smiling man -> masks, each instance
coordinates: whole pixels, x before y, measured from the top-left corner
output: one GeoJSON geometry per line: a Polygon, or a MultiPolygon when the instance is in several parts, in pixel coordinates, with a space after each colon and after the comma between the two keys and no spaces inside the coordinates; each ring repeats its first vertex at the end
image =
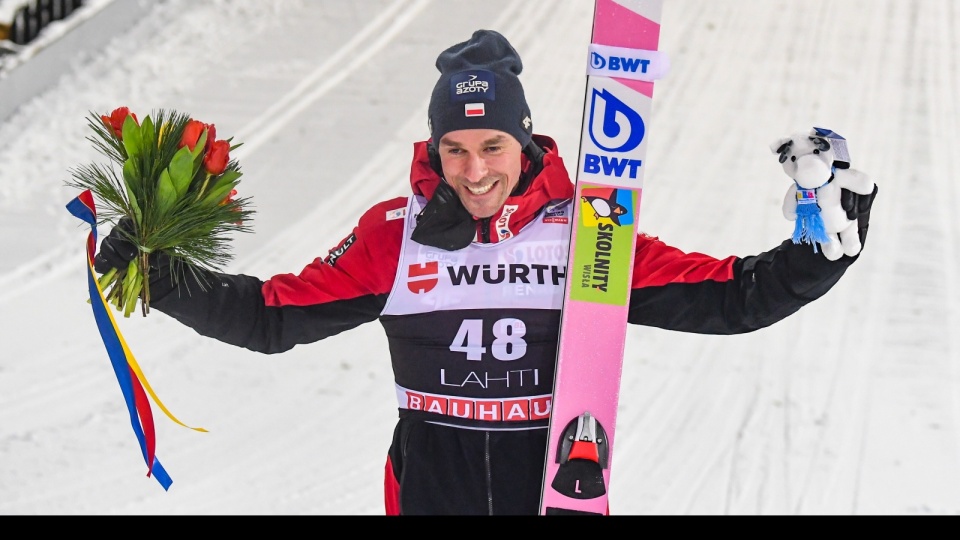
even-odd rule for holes
{"type": "Polygon", "coordinates": [[[465,209],[477,218],[489,218],[502,208],[506,200],[519,182],[521,170],[521,147],[517,140],[505,133],[487,129],[467,129],[445,134],[438,144],[442,171],[447,182],[453,187],[465,209]]]}
{"type": "Polygon", "coordinates": [[[443,176],[456,191],[465,208],[476,218],[488,218],[499,211],[519,181],[521,170],[521,150],[530,143],[532,136],[532,119],[519,78],[522,68],[520,57],[509,43],[497,33],[478,33],[468,42],[450,48],[439,55],[436,65],[441,75],[434,87],[428,112],[428,119],[432,141],[439,146],[443,176]]]}
{"type": "MultiPolygon", "coordinates": [[[[278,353],[337,334],[376,319],[386,331],[394,380],[399,415],[385,465],[385,510],[387,514],[538,514],[562,302],[567,270],[574,188],[553,139],[533,132],[532,118],[518,77],[523,68],[518,54],[502,34],[479,29],[471,38],[440,53],[436,64],[440,74],[429,104],[430,139],[415,144],[410,176],[412,195],[380,202],[365,212],[354,229],[324,257],[314,259],[297,274],[281,274],[268,279],[183,269],[165,252],[150,255],[152,306],[206,336],[263,353],[278,353]]],[[[757,256],[716,258],[697,253],[685,253],[647,235],[637,238],[628,322],[679,331],[715,334],[747,333],[773,324],[827,293],[857,257],[830,261],[807,246],[787,241],[757,256]]],[[[95,262],[98,273],[126,266],[137,252],[118,225],[104,240],[95,262]]],[[[866,235],[871,199],[848,198],[847,210],[860,220],[861,237],[866,235]]],[[[594,216],[616,226],[620,208],[600,198],[591,202],[594,216]]]]}

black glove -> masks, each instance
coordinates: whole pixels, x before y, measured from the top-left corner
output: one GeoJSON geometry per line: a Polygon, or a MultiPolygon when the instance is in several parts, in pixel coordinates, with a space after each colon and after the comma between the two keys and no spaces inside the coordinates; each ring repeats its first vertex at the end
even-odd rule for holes
{"type": "Polygon", "coordinates": [[[132,220],[124,216],[101,242],[100,249],[94,258],[94,269],[101,274],[105,274],[112,269],[125,270],[138,253],[138,248],[129,238],[133,235],[134,227],[132,220]]]}
{"type": "MultiPolygon", "coordinates": [[[[134,224],[130,218],[124,216],[101,242],[100,249],[94,258],[94,270],[100,274],[104,274],[113,269],[126,270],[130,263],[138,254],[138,249],[135,243],[130,240],[134,230],[134,224]]],[[[161,299],[174,290],[182,279],[183,270],[186,265],[182,263],[177,266],[180,271],[176,276],[181,279],[174,279],[171,270],[171,258],[164,252],[155,252],[149,256],[149,282],[152,301],[161,299]]]]}
{"type": "Polygon", "coordinates": [[[848,219],[858,221],[858,232],[861,243],[861,246],[865,245],[865,240],[868,232],[870,212],[874,200],[878,192],[878,186],[874,183],[874,188],[871,194],[867,195],[862,195],[847,189],[841,189],[841,207],[846,211],[848,219]]]}

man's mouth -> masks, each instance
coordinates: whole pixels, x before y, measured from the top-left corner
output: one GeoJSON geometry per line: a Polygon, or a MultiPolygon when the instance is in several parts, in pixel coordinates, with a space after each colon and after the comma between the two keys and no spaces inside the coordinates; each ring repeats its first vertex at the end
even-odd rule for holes
{"type": "Polygon", "coordinates": [[[484,186],[479,186],[475,187],[471,186],[466,186],[469,191],[475,195],[483,195],[490,191],[497,181],[491,183],[484,186]]]}

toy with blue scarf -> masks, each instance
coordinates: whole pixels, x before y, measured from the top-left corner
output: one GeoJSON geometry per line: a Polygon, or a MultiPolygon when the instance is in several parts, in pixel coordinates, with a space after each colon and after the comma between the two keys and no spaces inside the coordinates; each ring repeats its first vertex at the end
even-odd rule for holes
{"type": "Polygon", "coordinates": [[[841,189],[847,189],[862,195],[870,195],[875,185],[866,174],[851,168],[847,142],[842,136],[830,130],[815,127],[809,132],[802,132],[776,140],[769,146],[772,152],[779,155],[779,159],[784,171],[793,181],[786,194],[783,205],[783,214],[787,219],[795,222],[793,242],[811,244],[815,252],[820,248],[827,259],[836,261],[843,255],[853,256],[858,254],[862,247],[858,232],[857,221],[849,219],[846,212],[841,206],[841,189]]]}

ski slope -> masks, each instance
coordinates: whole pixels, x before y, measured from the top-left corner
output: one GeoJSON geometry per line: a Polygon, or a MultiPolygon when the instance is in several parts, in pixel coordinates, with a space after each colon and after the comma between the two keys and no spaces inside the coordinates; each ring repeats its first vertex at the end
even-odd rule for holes
{"type": "MultiPolygon", "coordinates": [[[[381,475],[397,412],[383,329],[376,323],[272,357],[207,340],[159,313],[119,320],[125,337],[158,397],[182,422],[210,432],[188,431],[155,411],[159,458],[175,482],[167,493],[149,477],[86,299],[83,252],[86,230],[63,206],[77,194],[65,185],[71,167],[102,159],[87,141],[86,115],[126,105],[142,116],[159,107],[184,110],[244,144],[235,154],[243,168],[242,195],[253,197],[255,234],[237,236],[229,272],[266,276],[298,270],[339,243],[370,204],[408,192],[407,177],[413,142],[427,137],[426,112],[438,52],[482,27],[502,31],[520,52],[535,131],[555,137],[569,169],[576,164],[592,1],[530,2],[519,0],[165,0],[98,53],[81,55],[57,84],[28,102],[0,126],[0,310],[5,346],[0,361],[0,514],[54,515],[213,514],[383,514],[381,475]]],[[[628,332],[611,492],[612,514],[841,514],[955,514],[960,512],[960,340],[957,336],[960,265],[960,193],[952,165],[960,132],[960,9],[954,0],[666,0],[660,48],[671,56],[672,72],[656,85],[640,227],[683,249],[722,257],[763,252],[792,233],[779,208],[789,182],[767,145],[775,138],[818,125],[847,137],[854,166],[870,174],[880,187],[865,253],[829,295],[775,326],[743,336],[698,336],[632,326],[628,332]]]]}

